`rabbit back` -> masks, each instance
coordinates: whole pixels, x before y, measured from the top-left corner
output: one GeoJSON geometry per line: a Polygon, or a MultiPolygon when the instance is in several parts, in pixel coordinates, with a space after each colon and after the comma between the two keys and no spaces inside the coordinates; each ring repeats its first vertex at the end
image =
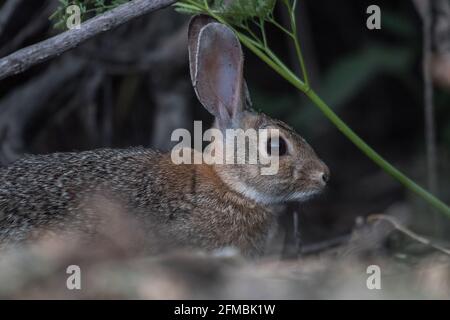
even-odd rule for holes
{"type": "Polygon", "coordinates": [[[159,153],[149,149],[134,148],[123,150],[104,149],[74,153],[58,153],[47,155],[25,157],[10,166],[0,170],[0,242],[4,243],[30,241],[47,232],[72,232],[90,235],[95,233],[100,224],[106,223],[98,213],[98,207],[93,206],[92,197],[99,194],[105,195],[112,201],[120,203],[125,213],[140,221],[139,226],[152,238],[157,238],[166,245],[196,247],[211,249],[227,246],[234,246],[246,251],[260,251],[273,220],[270,211],[243,197],[225,185],[214,171],[213,167],[206,165],[174,165],[168,155],[159,153]]]}

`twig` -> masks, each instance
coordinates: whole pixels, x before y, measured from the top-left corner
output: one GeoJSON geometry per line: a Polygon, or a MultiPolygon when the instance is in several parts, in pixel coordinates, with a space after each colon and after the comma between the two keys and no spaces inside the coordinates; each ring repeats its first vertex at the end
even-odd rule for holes
{"type": "Polygon", "coordinates": [[[72,29],[46,40],[20,50],[4,58],[0,59],[0,80],[9,76],[23,72],[32,66],[50,59],[78,46],[81,43],[97,35],[119,26],[133,19],[141,16],[145,14],[168,6],[176,2],[176,0],[133,0],[87,21],[81,25],[80,29],[72,29]]]}
{"type": "Polygon", "coordinates": [[[389,223],[397,230],[404,234],[420,243],[433,248],[445,254],[450,255],[450,249],[448,249],[432,242],[428,239],[415,233],[402,225],[393,217],[381,214],[375,214],[367,217],[367,221],[370,222],[374,221],[381,220],[385,221],[389,223]]]}

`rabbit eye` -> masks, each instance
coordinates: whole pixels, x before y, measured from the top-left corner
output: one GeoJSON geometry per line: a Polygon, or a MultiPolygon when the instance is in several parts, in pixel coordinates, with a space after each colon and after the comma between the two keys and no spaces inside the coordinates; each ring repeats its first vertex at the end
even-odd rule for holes
{"type": "Polygon", "coordinates": [[[287,145],[285,140],[281,137],[277,138],[279,139],[273,139],[269,138],[267,141],[267,151],[268,155],[272,155],[272,153],[276,152],[277,149],[278,151],[278,155],[281,156],[285,155],[287,152],[287,145]]]}

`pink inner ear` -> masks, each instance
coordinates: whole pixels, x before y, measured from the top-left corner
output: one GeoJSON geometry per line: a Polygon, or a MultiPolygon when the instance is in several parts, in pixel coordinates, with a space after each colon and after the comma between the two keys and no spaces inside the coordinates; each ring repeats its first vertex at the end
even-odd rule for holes
{"type": "Polygon", "coordinates": [[[223,118],[226,114],[228,118],[233,118],[242,108],[242,100],[243,78],[242,74],[243,64],[243,57],[240,45],[233,32],[225,26],[217,23],[213,23],[202,29],[199,40],[196,85],[197,92],[200,100],[207,109],[217,117],[223,118]]]}

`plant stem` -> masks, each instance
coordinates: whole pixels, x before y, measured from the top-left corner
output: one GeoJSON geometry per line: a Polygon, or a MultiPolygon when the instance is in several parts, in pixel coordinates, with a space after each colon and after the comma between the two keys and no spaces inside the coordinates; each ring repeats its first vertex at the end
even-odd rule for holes
{"type": "Polygon", "coordinates": [[[267,47],[264,52],[254,43],[254,41],[249,38],[245,35],[237,31],[237,35],[240,41],[255,54],[260,58],[274,70],[285,78],[286,80],[291,79],[296,79],[296,87],[300,89],[301,91],[305,92],[309,90],[309,87],[301,80],[296,77],[294,73],[283,64],[276,56],[276,55],[271,52],[267,47]]]}
{"type": "Polygon", "coordinates": [[[399,181],[403,185],[423,198],[430,204],[441,211],[449,217],[450,217],[450,208],[444,203],[432,194],[427,191],[405,175],[387,161],[366,143],[341,120],[330,108],[313,90],[310,90],[305,93],[333,124],[367,156],[390,175],[399,181]]]}
{"type": "Polygon", "coordinates": [[[308,75],[306,67],[301,49],[298,33],[297,23],[296,22],[295,11],[296,1],[294,1],[294,5],[291,7],[288,1],[288,5],[287,5],[289,13],[291,24],[292,40],[293,38],[295,48],[301,69],[302,70],[303,80],[307,86],[309,86],[309,82],[308,75]]]}
{"type": "Polygon", "coordinates": [[[264,21],[265,23],[264,19],[260,18],[259,21],[259,25],[261,34],[263,38],[263,43],[265,48],[268,48],[268,44],[266,35],[265,30],[264,21]]]}
{"type": "Polygon", "coordinates": [[[288,30],[281,25],[275,20],[274,19],[273,17],[269,17],[268,20],[271,23],[278,28],[283,32],[289,36],[289,37],[293,38],[293,34],[288,30]]]}

